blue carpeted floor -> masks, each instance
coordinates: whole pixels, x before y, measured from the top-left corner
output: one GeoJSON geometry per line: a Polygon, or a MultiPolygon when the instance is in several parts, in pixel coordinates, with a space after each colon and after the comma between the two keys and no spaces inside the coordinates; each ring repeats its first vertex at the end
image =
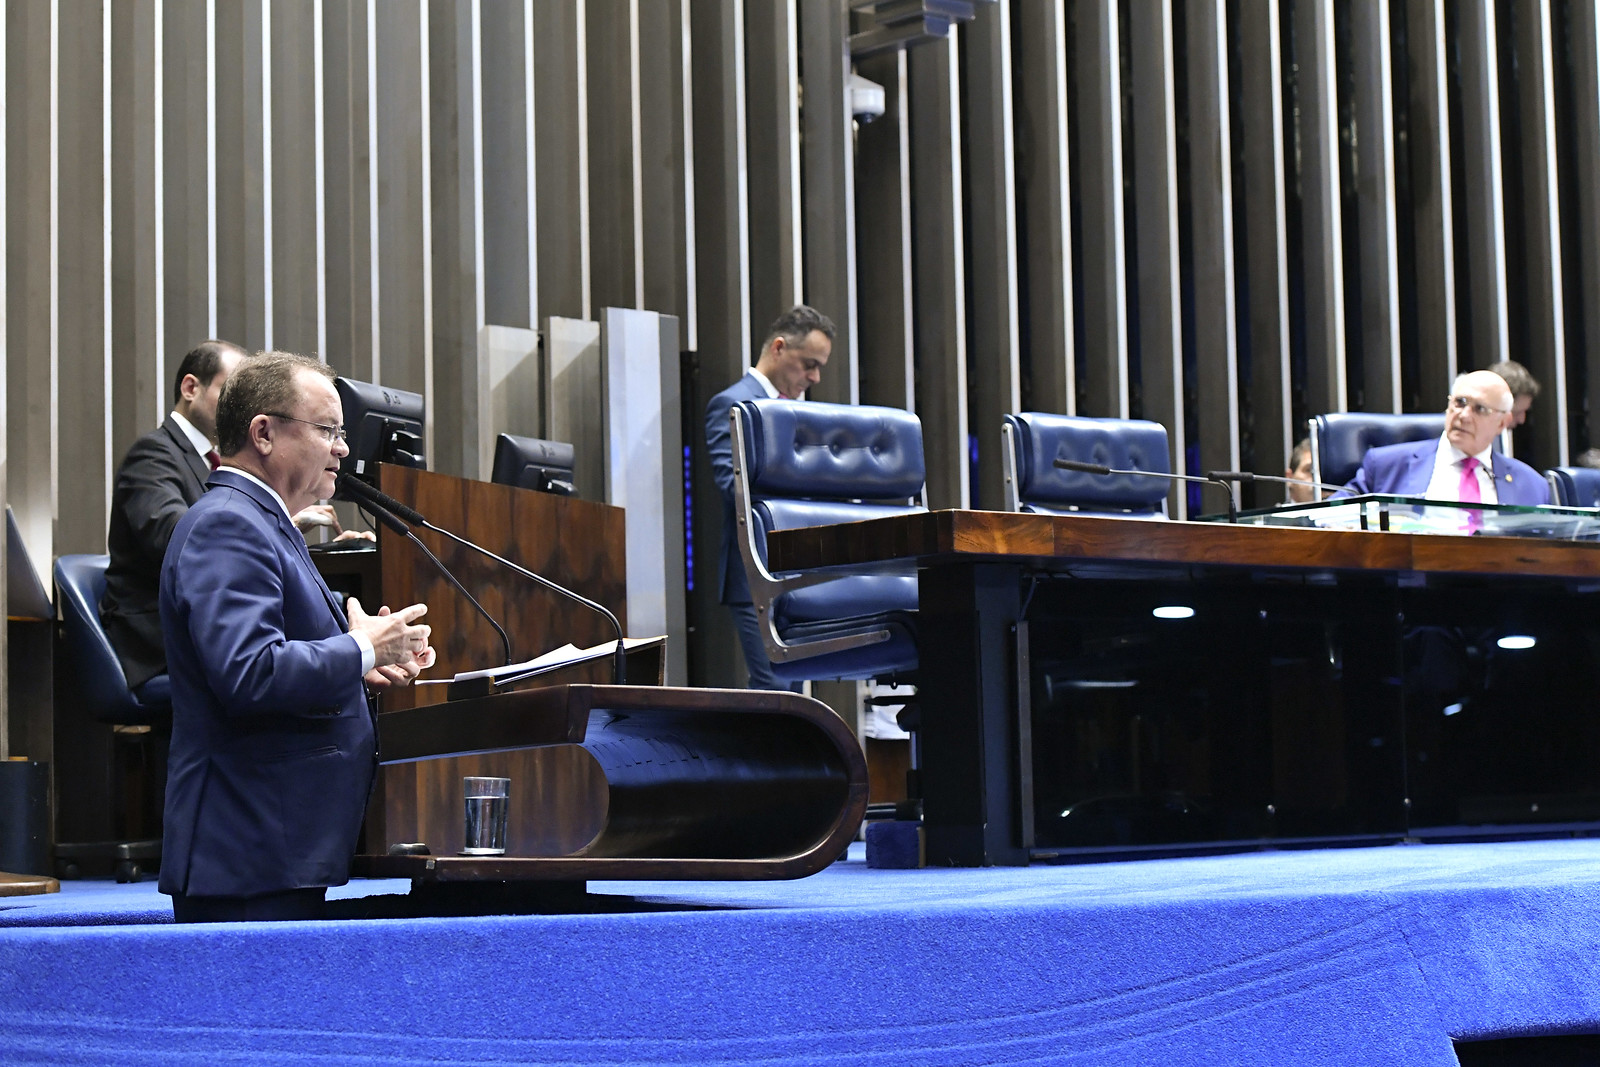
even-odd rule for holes
{"type": "MultiPolygon", "coordinates": [[[[152,884],[66,883],[58,896],[0,899],[0,1062],[156,1064],[638,1064],[1456,1064],[1450,1038],[1600,1031],[1600,841],[1573,840],[1289,852],[1029,869],[884,871],[868,869],[859,853],[808,880],[776,883],[591,883],[590,892],[632,907],[616,913],[177,927],[152,884]]],[[[405,893],[404,882],[352,883],[339,896],[405,893]]]]}

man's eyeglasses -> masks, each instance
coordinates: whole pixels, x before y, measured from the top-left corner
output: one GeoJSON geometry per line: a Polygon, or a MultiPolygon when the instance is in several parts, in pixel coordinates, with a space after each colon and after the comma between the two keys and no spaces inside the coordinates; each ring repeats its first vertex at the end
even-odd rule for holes
{"type": "Polygon", "coordinates": [[[1477,417],[1487,417],[1491,415],[1504,415],[1509,413],[1510,409],[1499,409],[1491,408],[1468,397],[1456,395],[1448,395],[1447,400],[1449,408],[1456,411],[1462,411],[1470,408],[1477,417]]]}
{"type": "Polygon", "coordinates": [[[344,427],[316,423],[284,414],[267,412],[266,414],[272,417],[296,422],[310,426],[319,431],[327,443],[331,444],[336,440],[347,440],[347,433],[344,427]]]}

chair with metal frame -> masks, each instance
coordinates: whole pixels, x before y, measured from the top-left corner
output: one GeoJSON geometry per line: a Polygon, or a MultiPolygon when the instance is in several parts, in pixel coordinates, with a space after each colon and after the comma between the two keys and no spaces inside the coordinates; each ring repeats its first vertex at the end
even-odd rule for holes
{"type": "Polygon", "coordinates": [[[913,569],[844,576],[836,574],[772,574],[767,567],[766,536],[773,530],[849,522],[926,510],[921,423],[913,413],[891,408],[766,399],[740,402],[731,409],[738,545],[773,672],[783,681],[835,679],[905,679],[917,666],[916,622],[917,578],[913,569]]]}
{"type": "Polygon", "coordinates": [[[1551,502],[1560,506],[1590,508],[1600,507],[1600,469],[1587,467],[1557,467],[1545,471],[1544,475],[1551,489],[1551,502]]]}
{"type": "Polygon", "coordinates": [[[1082,513],[1122,518],[1157,519],[1167,518],[1167,496],[1172,484],[1163,478],[1097,474],[1054,467],[1057,458],[1095,464],[1119,470],[1138,470],[1161,474],[1171,473],[1166,427],[1154,421],[1087,417],[1027,412],[1002,417],[1002,455],[1006,511],[1048,514],[1082,513]]]}

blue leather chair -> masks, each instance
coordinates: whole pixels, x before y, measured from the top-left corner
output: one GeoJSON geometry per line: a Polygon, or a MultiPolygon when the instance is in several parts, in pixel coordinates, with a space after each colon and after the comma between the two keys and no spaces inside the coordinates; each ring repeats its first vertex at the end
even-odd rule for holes
{"type": "Polygon", "coordinates": [[[1006,510],[1047,514],[1079,512],[1131,518],[1158,519],[1166,517],[1166,501],[1172,483],[1162,479],[1122,475],[1102,475],[1056,468],[1052,463],[1058,458],[1119,468],[1170,474],[1167,429],[1153,421],[1085,417],[1038,413],[1004,415],[1002,429],[1006,510]]]}
{"type": "Polygon", "coordinates": [[[849,576],[805,574],[773,575],[767,568],[766,534],[774,530],[850,522],[924,510],[925,469],[920,421],[908,411],[890,408],[764,399],[741,402],[732,409],[735,502],[739,517],[739,546],[773,671],[782,681],[887,678],[912,673],[917,665],[916,629],[917,581],[914,570],[849,576]]]}
{"type": "MultiPolygon", "coordinates": [[[[57,648],[59,676],[68,680],[69,690],[57,693],[57,701],[72,701],[91,719],[112,726],[147,726],[163,731],[170,729],[171,693],[169,677],[164,672],[132,690],[102,627],[97,607],[105,591],[105,576],[109,561],[108,555],[69,554],[58,557],[54,569],[62,627],[57,648]]],[[[57,863],[69,877],[77,860],[107,857],[115,862],[117,881],[136,881],[146,868],[159,867],[160,839],[56,844],[57,863]]]]}
{"type": "Polygon", "coordinates": [[[1396,414],[1350,412],[1319,415],[1309,420],[1313,481],[1341,485],[1349,483],[1360,467],[1369,448],[1439,437],[1444,431],[1444,413],[1425,414],[1396,414]]]}
{"type": "Polygon", "coordinates": [[[1559,467],[1545,471],[1545,477],[1551,488],[1551,502],[1561,506],[1592,508],[1600,507],[1600,469],[1585,467],[1559,467]]]}

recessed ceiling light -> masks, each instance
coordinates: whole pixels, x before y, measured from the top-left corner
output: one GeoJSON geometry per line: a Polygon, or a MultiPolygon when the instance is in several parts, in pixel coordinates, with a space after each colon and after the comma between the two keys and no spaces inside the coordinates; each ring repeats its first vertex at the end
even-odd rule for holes
{"type": "Polygon", "coordinates": [[[1154,608],[1151,614],[1155,617],[1165,619],[1186,619],[1195,616],[1195,611],[1192,607],[1180,605],[1166,605],[1154,608]]]}

